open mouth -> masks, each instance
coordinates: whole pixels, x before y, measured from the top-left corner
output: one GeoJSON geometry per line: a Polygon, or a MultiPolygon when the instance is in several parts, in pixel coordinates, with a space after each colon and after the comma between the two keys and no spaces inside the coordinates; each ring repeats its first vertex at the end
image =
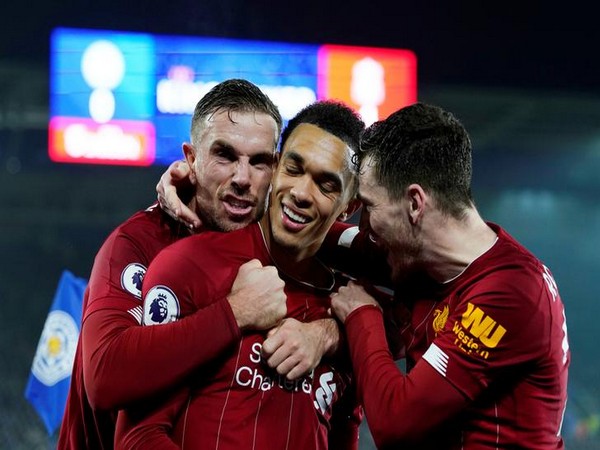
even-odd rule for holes
{"type": "Polygon", "coordinates": [[[223,204],[228,214],[235,217],[241,216],[245,216],[251,213],[253,209],[254,203],[249,201],[244,200],[230,197],[223,200],[223,204]]]}
{"type": "Polygon", "coordinates": [[[293,211],[288,207],[284,205],[283,206],[283,211],[286,217],[291,221],[297,224],[303,224],[301,225],[308,223],[310,219],[307,217],[301,215],[293,211]]]}

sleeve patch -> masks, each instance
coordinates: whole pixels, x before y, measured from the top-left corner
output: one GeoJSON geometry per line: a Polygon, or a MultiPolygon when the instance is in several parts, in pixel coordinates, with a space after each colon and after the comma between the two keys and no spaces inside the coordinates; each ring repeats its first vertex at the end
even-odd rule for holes
{"type": "Polygon", "coordinates": [[[427,361],[433,368],[443,376],[446,377],[448,362],[449,358],[447,354],[434,343],[432,343],[423,356],[423,359],[427,361]]]}
{"type": "Polygon", "coordinates": [[[162,285],[158,285],[151,288],[148,292],[144,300],[144,304],[143,321],[144,325],[153,325],[164,324],[178,320],[180,313],[180,307],[178,299],[172,290],[162,285]]]}
{"type": "Polygon", "coordinates": [[[146,267],[138,263],[131,263],[124,269],[121,275],[121,285],[124,290],[130,293],[136,297],[136,298],[141,299],[142,288],[142,284],[146,271],[146,267]]]}

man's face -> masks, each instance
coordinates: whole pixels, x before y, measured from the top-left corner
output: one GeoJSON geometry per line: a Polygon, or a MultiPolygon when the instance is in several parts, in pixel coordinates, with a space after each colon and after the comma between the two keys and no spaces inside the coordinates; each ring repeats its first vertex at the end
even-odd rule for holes
{"type": "Polygon", "coordinates": [[[368,157],[361,165],[359,184],[359,196],[362,201],[365,217],[368,221],[369,232],[376,243],[387,251],[387,261],[392,270],[392,280],[398,281],[414,268],[422,247],[422,243],[411,226],[409,218],[409,207],[408,200],[404,198],[399,201],[391,199],[387,190],[376,181],[374,170],[368,157]]]}
{"type": "Polygon", "coordinates": [[[277,140],[277,126],[275,120],[269,115],[260,113],[227,111],[222,110],[206,118],[194,145],[184,144],[184,152],[192,171],[190,178],[196,188],[195,207],[205,226],[212,229],[223,231],[230,231],[242,228],[258,219],[264,214],[266,198],[273,171],[274,153],[277,140]]]}
{"type": "Polygon", "coordinates": [[[277,244],[291,249],[301,257],[313,255],[318,249],[331,225],[346,208],[349,199],[348,189],[352,178],[349,169],[351,150],[342,140],[312,124],[300,124],[292,133],[287,140],[274,174],[269,212],[273,237],[277,244]]]}

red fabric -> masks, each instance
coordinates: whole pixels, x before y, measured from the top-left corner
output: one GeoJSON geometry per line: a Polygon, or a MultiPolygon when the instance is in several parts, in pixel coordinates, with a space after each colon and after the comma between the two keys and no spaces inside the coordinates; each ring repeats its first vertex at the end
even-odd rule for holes
{"type": "Polygon", "coordinates": [[[150,262],[161,249],[189,233],[180,225],[175,223],[158,208],[152,207],[136,214],[114,231],[106,240],[95,259],[84,303],[83,324],[73,368],[71,385],[58,443],[58,449],[104,449],[113,447],[116,414],[113,410],[126,404],[157,392],[180,380],[194,368],[240,338],[239,331],[226,301],[217,302],[202,313],[160,329],[140,327],[137,319],[142,317],[142,300],[136,296],[126,268],[132,264],[139,264],[142,277],[150,262]],[[161,370],[150,371],[146,369],[161,363],[161,370]],[[209,332],[210,340],[204,339],[209,332]]]}
{"type": "Polygon", "coordinates": [[[495,245],[475,261],[457,278],[443,286],[430,285],[397,293],[411,312],[410,321],[403,326],[400,319],[398,330],[406,346],[409,367],[415,366],[406,377],[396,368],[387,346],[381,313],[375,308],[361,308],[347,318],[346,327],[360,397],[364,402],[367,420],[379,447],[383,447],[417,442],[416,448],[457,449],[503,448],[561,449],[564,445],[558,434],[565,406],[569,355],[563,306],[550,273],[536,258],[499,227],[491,225],[499,236],[495,245]]]}
{"type": "MultiPolygon", "coordinates": [[[[261,361],[260,354],[264,333],[245,333],[237,346],[196,372],[187,385],[166,399],[159,398],[154,409],[147,403],[119,414],[117,442],[119,448],[168,448],[171,437],[177,445],[185,444],[186,448],[211,448],[223,450],[262,449],[326,449],[329,429],[334,424],[345,429],[331,434],[336,441],[331,448],[356,449],[361,416],[353,392],[349,387],[351,370],[348,360],[335,359],[322,362],[311,376],[292,382],[280,377],[261,361]],[[345,420],[332,420],[333,409],[345,420]]],[[[154,292],[156,285],[168,288],[177,300],[169,304],[168,317],[172,309],[184,318],[229,292],[240,265],[256,257],[265,265],[273,264],[264,244],[259,226],[254,224],[242,230],[229,233],[204,233],[173,245],[160,254],[151,265],[144,283],[144,294],[154,292]]],[[[320,292],[286,279],[288,315],[302,321],[311,321],[328,316],[329,292],[320,292]]],[[[145,311],[156,298],[149,294],[145,298],[145,311]]]]}

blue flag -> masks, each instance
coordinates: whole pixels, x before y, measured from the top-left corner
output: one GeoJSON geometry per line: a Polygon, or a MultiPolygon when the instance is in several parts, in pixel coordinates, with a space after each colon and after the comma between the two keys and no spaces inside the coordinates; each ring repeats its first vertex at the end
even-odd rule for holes
{"type": "Polygon", "coordinates": [[[85,279],[75,277],[71,272],[64,270],[61,276],[55,296],[43,329],[41,337],[34,358],[28,383],[25,390],[25,398],[32,404],[44,423],[49,435],[53,435],[55,431],[60,425],[63,415],[69,388],[71,373],[77,345],[82,312],[83,296],[87,283],[85,279]]]}

